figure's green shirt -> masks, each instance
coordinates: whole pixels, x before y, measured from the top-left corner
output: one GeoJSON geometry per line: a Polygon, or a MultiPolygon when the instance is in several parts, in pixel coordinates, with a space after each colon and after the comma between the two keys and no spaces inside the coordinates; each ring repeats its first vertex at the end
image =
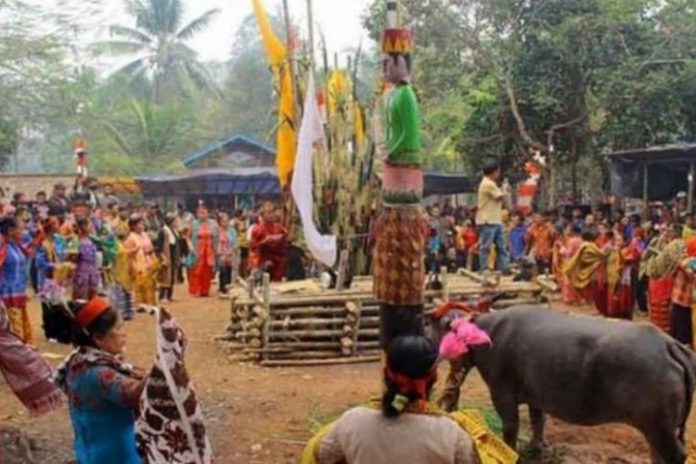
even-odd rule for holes
{"type": "Polygon", "coordinates": [[[423,161],[421,153],[420,112],[416,96],[410,84],[400,84],[393,91],[390,97],[388,110],[387,131],[386,136],[389,162],[399,165],[421,165],[423,161]]]}

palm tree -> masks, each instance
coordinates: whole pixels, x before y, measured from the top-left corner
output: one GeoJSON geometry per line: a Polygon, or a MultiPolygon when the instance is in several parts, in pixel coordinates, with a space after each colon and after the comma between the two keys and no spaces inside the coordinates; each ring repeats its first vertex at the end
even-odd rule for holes
{"type": "Polygon", "coordinates": [[[95,44],[95,51],[116,56],[132,56],[129,62],[113,73],[113,77],[124,80],[135,87],[144,82],[151,84],[154,101],[159,103],[164,96],[176,94],[181,88],[192,84],[197,89],[217,92],[217,88],[210,74],[204,65],[198,60],[197,53],[185,43],[207,27],[212,19],[219,13],[219,9],[212,9],[182,27],[184,7],[181,0],[126,0],[126,12],[136,20],[135,28],[115,24],[110,27],[111,40],[95,44]]]}

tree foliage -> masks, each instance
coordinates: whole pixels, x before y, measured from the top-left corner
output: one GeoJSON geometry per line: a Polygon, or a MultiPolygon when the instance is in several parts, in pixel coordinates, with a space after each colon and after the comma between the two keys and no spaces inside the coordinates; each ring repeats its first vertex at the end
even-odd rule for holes
{"type": "MultiPolygon", "coordinates": [[[[661,2],[650,0],[428,0],[401,0],[402,18],[415,29],[416,45],[414,79],[423,101],[426,136],[434,163],[440,162],[439,149],[450,142],[461,156],[464,168],[475,169],[484,159],[497,158],[514,168],[528,160],[531,146],[549,155],[555,188],[567,179],[567,187],[576,193],[581,188],[577,166],[582,165],[597,172],[599,154],[614,150],[681,141],[695,137],[693,98],[696,91],[696,52],[692,45],[696,39],[696,0],[661,2]]],[[[375,1],[365,14],[364,24],[376,39],[383,24],[383,2],[375,1]]]]}
{"type": "Polygon", "coordinates": [[[125,0],[127,13],[135,20],[135,26],[114,25],[110,27],[111,40],[95,44],[93,48],[98,53],[106,53],[113,57],[128,57],[128,62],[115,72],[114,76],[126,80],[138,91],[142,91],[143,84],[149,84],[153,99],[160,103],[175,92],[192,86],[197,89],[215,92],[217,88],[208,70],[198,59],[197,53],[186,43],[207,27],[215,16],[219,13],[219,9],[212,9],[188,23],[183,25],[184,8],[182,0],[125,0]]]}

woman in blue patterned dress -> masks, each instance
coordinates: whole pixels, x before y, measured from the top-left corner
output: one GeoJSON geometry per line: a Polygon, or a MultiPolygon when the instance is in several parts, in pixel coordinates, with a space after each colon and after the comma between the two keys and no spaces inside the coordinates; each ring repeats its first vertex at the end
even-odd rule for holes
{"type": "Polygon", "coordinates": [[[11,331],[26,344],[33,344],[33,334],[27,310],[27,294],[29,255],[34,243],[30,243],[26,246],[22,244],[24,233],[24,224],[22,220],[12,216],[0,219],[0,297],[6,308],[11,331]]]}
{"type": "Polygon", "coordinates": [[[124,323],[119,313],[110,307],[108,300],[98,297],[75,309],[74,321],[66,317],[51,322],[61,327],[51,327],[52,331],[66,334],[58,341],[72,344],[77,348],[58,369],[56,383],[67,395],[75,439],[74,448],[77,461],[81,464],[140,464],[141,460],[137,453],[135,433],[135,412],[145,385],[145,379],[121,358],[126,344],[124,323]]]}
{"type": "Polygon", "coordinates": [[[76,259],[76,267],[73,277],[73,298],[76,300],[90,300],[98,294],[100,278],[98,263],[98,250],[97,245],[90,239],[91,224],[88,218],[81,217],[76,220],[76,229],[78,240],[78,247],[74,259],[76,259]]]}

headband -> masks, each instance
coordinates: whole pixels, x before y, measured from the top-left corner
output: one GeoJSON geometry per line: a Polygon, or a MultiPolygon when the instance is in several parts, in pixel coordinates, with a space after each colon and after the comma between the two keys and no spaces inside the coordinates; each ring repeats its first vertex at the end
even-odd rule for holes
{"type": "Polygon", "coordinates": [[[437,378],[437,367],[435,366],[425,377],[414,379],[404,375],[392,371],[389,367],[385,368],[385,377],[395,384],[400,393],[405,394],[414,393],[418,395],[419,399],[426,400],[427,398],[427,394],[428,384],[435,381],[437,378]]]}
{"type": "Polygon", "coordinates": [[[93,322],[110,309],[110,303],[107,299],[96,297],[91,300],[80,310],[75,319],[80,328],[85,329],[90,326],[93,322]]]}

